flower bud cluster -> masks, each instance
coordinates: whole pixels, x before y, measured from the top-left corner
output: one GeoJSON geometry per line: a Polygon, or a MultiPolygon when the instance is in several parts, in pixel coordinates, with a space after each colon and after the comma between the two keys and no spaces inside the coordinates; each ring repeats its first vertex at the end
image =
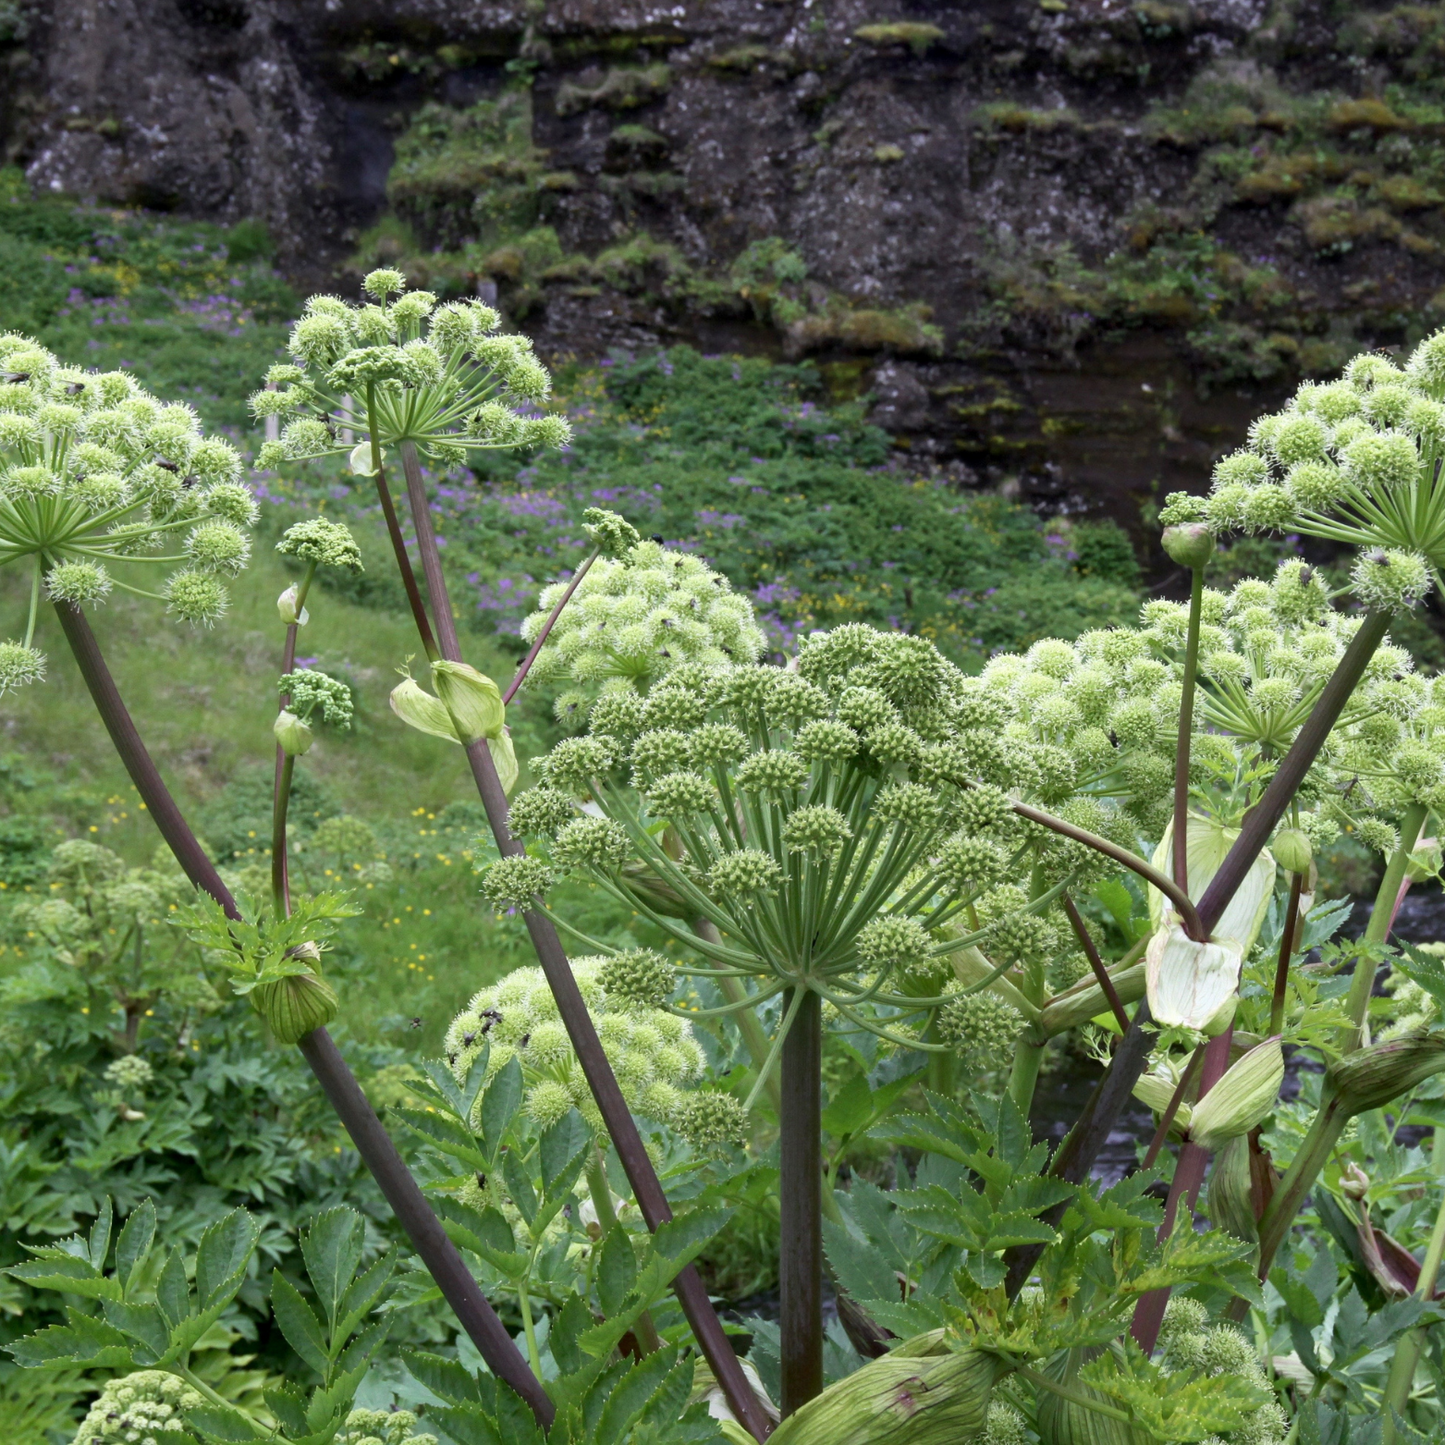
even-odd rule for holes
{"type": "MultiPolygon", "coordinates": [[[[829,1002],[868,1028],[879,1022],[878,1007],[911,1014],[932,1006],[952,975],[949,954],[975,944],[1014,964],[1043,968],[1075,947],[1072,935],[1037,916],[1025,892],[999,886],[1026,837],[1007,790],[1049,800],[1072,794],[1078,775],[1065,749],[1024,735],[999,738],[1021,709],[997,677],[967,678],[924,639],[851,625],[810,640],[789,669],[717,661],[684,663],[655,678],[645,696],[606,690],[588,711],[589,734],[563,742],[535,765],[544,786],[519,798],[515,825],[540,842],[552,866],[577,870],[627,904],[669,918],[708,918],[725,934],[730,968],[745,956],[760,979],[785,979],[807,968],[829,1002]],[[603,816],[576,820],[574,809],[588,805],[603,816]],[[907,981],[906,997],[889,989],[893,978],[907,981]],[[812,940],[800,947],[781,947],[780,939],[812,940]]],[[[1058,643],[1065,657],[1041,648],[1039,673],[1053,689],[1060,666],[1075,663],[1072,646],[1058,643]]],[[[1039,848],[1067,874],[1089,858],[1066,856],[1045,833],[1039,848]]],[[[1110,821],[1100,806],[1088,821],[1110,821]]]]}
{"type": "MultiPolygon", "coordinates": [[[[600,687],[604,696],[660,678],[687,664],[755,663],[765,648],[765,638],[755,622],[751,602],[734,592],[724,578],[699,559],[648,541],[627,542],[612,514],[601,514],[604,519],[593,524],[604,540],[610,538],[623,549],[620,555],[600,557],[589,569],[551,631],[528,676],[528,683],[567,682],[582,690],[579,696],[564,692],[558,708],[559,717],[581,717],[577,706],[600,687]]],[[[541,592],[537,610],[523,623],[523,640],[534,642],[568,584],[560,581],[541,592]]]]}
{"type": "Polygon", "coordinates": [[[170,1371],[142,1370],[106,1381],[74,1437],[85,1445],[133,1445],[149,1437],[182,1438],[186,1435],[184,1415],[205,1403],[202,1395],[170,1371]]]}
{"type": "MultiPolygon", "coordinates": [[[[572,971],[630,1109],[687,1132],[689,1090],[703,1077],[705,1057],[688,1021],[662,1006],[671,995],[670,968],[654,955],[625,954],[616,958],[586,957],[571,960],[572,971]]],[[[602,1121],[541,968],[522,968],[477,993],[449,1027],[445,1043],[447,1062],[461,1080],[485,1046],[488,1079],[515,1058],[523,1070],[526,1109],[540,1130],[547,1128],[574,1106],[594,1130],[602,1132],[602,1121]]],[[[719,1122],[714,1118],[708,1130],[715,1135],[719,1122]]]]}
{"type": "MultiPolygon", "coordinates": [[[[255,499],[241,480],[241,460],[229,441],[204,435],[196,414],[186,405],[161,403],[124,372],[97,373],[66,366],[28,337],[0,334],[0,558],[0,565],[23,560],[42,570],[47,595],[56,602],[82,606],[103,602],[114,586],[108,565],[122,562],[178,567],[161,586],[170,613],[193,624],[210,625],[224,613],[228,601],[224,581],[242,571],[250,556],[249,532],[258,514],[255,499]]],[[[27,644],[6,643],[0,653],[0,694],[44,676],[44,659],[27,644]]]]}
{"type": "Polygon", "coordinates": [[[374,299],[355,307],[333,296],[312,296],[292,330],[289,346],[295,364],[271,369],[267,387],[250,398],[253,415],[282,419],[281,439],[262,448],[261,466],[351,450],[355,472],[370,474],[372,450],[410,441],[443,468],[464,463],[472,450],[567,445],[571,427],[555,413],[532,414],[550,397],[551,380],[525,336],[498,334],[499,313],[475,300],[441,303],[428,291],[407,292],[399,272],[379,269],[363,279],[363,290],[374,299]],[[367,434],[360,446],[341,441],[341,428],[367,434]]]}
{"type": "MultiPolygon", "coordinates": [[[[1159,1365],[1166,1374],[1181,1373],[1194,1377],[1201,1374],[1208,1377],[1241,1379],[1272,1395],[1273,1390],[1254,1346],[1238,1330],[1229,1324],[1210,1325],[1207,1310],[1198,1300],[1176,1295],[1167,1305],[1159,1336],[1162,1353],[1159,1365]]],[[[1229,1439],[1239,1445],[1281,1445],[1289,1432],[1289,1422],[1279,1404],[1270,1399],[1230,1432],[1229,1439]]]]}

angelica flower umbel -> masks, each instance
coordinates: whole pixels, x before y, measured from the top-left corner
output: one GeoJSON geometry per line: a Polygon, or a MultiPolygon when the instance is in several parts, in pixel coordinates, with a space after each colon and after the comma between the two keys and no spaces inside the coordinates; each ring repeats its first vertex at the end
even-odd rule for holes
{"type": "MultiPolygon", "coordinates": [[[[719,1123],[716,1110],[689,1112],[689,1091],[703,1079],[705,1057],[688,1021],[663,1006],[676,987],[671,967],[657,955],[639,951],[613,959],[597,956],[574,958],[570,965],[630,1108],[687,1133],[694,1122],[709,1134],[706,1144],[715,1142],[719,1123]]],[[[487,1049],[486,1078],[490,1078],[516,1058],[526,1087],[525,1108],[543,1131],[574,1106],[594,1130],[603,1132],[602,1120],[541,968],[522,968],[478,992],[453,1021],[446,1035],[446,1060],[459,1079],[465,1079],[474,1061],[487,1049]]]]}
{"type": "Polygon", "coordinates": [[[186,405],[162,403],[123,372],[96,373],[65,365],[28,336],[0,334],[0,566],[18,564],[31,569],[31,604],[22,640],[0,643],[0,694],[44,677],[44,657],[33,647],[37,604],[42,594],[61,606],[99,605],[116,588],[163,602],[170,615],[208,627],[226,611],[226,581],[246,566],[257,508],[251,492],[240,480],[241,458],[227,440],[205,436],[195,413],[186,405]],[[137,570],[171,568],[157,591],[140,585],[137,570]]]}
{"type": "MultiPolygon", "coordinates": [[[[727,580],[699,559],[650,540],[630,542],[614,532],[601,539],[621,549],[620,555],[600,557],[593,563],[555,623],[528,676],[528,684],[565,681],[581,689],[576,700],[584,703],[600,692],[641,687],[688,664],[754,663],[762,654],[766,643],[749,601],[733,591],[727,580]]],[[[543,590],[536,610],[522,625],[523,640],[534,642],[569,584],[558,582],[543,590]]],[[[570,708],[573,697],[569,692],[558,705],[559,717],[566,709],[579,725],[583,718],[570,708]]]]}
{"type": "Polygon", "coordinates": [[[567,445],[571,429],[563,416],[540,410],[550,395],[551,380],[525,336],[501,334],[499,313],[475,300],[440,303],[429,291],[408,291],[400,273],[378,269],[363,279],[363,291],[373,299],[354,306],[332,296],[312,296],[288,340],[293,363],[271,369],[267,387],[250,398],[253,415],[277,417],[282,423],[280,439],[263,447],[258,462],[267,468],[285,461],[349,452],[354,472],[370,476],[377,456],[406,442],[443,469],[464,463],[471,451],[567,445]],[[341,439],[344,431],[363,435],[359,444],[341,439]]]}
{"type": "MultiPolygon", "coordinates": [[[[539,857],[492,864],[483,887],[493,899],[518,898],[536,870],[579,872],[629,907],[638,908],[708,962],[684,969],[706,979],[715,964],[756,976],[749,1007],[804,979],[848,1025],[914,1043],[896,1021],[940,1007],[954,954],[980,947],[1039,970],[1072,947],[1022,890],[997,888],[998,876],[1031,851],[1005,788],[1055,798],[1073,774],[1054,757],[1064,751],[1022,737],[1003,747],[998,736],[1012,709],[993,680],[967,678],[924,639],[850,625],[809,641],[789,669],[716,661],[683,663],[655,676],[645,694],[609,687],[587,710],[588,735],[564,741],[534,766],[542,781],[535,804],[522,794],[512,826],[537,841],[539,857]],[[721,944],[688,925],[703,918],[722,934],[721,944]]],[[[1040,872],[1051,881],[1081,867],[1080,862],[1041,842],[1040,872]]],[[[642,597],[643,587],[613,592],[609,580],[599,594],[605,601],[642,597]]],[[[640,560],[657,561],[664,550],[652,546],[640,560]]]]}

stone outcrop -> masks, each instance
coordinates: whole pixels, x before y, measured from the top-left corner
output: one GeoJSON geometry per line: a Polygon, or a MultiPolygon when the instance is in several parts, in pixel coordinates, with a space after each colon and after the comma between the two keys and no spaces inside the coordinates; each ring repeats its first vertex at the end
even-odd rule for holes
{"type": "Polygon", "coordinates": [[[434,283],[493,294],[546,348],[561,354],[677,341],[815,360],[834,396],[872,394],[876,418],[910,448],[968,483],[1003,483],[1052,506],[1109,512],[1137,528],[1140,503],[1179,486],[1202,487],[1212,460],[1272,396],[1367,345],[1404,346],[1445,312],[1445,116],[1430,99],[1445,56],[1445,6],[1343,7],[1298,0],[989,0],[966,4],[833,0],[568,0],[511,4],[421,0],[14,0],[0,9],[4,144],[35,187],[226,220],[264,216],[287,268],[308,284],[331,278],[356,248],[390,254],[434,283]],[[367,232],[389,204],[410,229],[367,232]]]}

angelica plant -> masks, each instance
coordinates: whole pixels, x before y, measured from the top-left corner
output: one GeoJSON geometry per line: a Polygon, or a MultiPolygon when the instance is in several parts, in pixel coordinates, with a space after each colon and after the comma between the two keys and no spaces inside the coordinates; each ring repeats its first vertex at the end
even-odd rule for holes
{"type": "MultiPolygon", "coordinates": [[[[524,337],[496,335],[497,313],[472,302],[439,306],[428,292],[405,293],[402,274],[381,269],[366,276],[362,286],[370,300],[354,307],[332,297],[312,298],[289,343],[295,363],[272,370],[252,409],[286,420],[279,441],[262,455],[263,464],[342,451],[338,424],[364,437],[349,454],[353,472],[373,477],[400,577],[432,675],[435,694],[404,684],[392,704],[406,722],[463,745],[498,848],[505,854],[520,848],[507,827],[506,743],[499,759],[495,745],[506,739],[503,711],[521,679],[502,696],[491,681],[464,663],[431,515],[421,457],[446,468],[464,462],[471,450],[566,444],[571,432],[564,417],[521,414],[547,400],[551,380],[524,337]],[[384,471],[388,447],[399,452],[427,599],[422,596],[384,471]]],[[[566,1026],[649,1228],[665,1226],[671,1211],[577,988],[552,924],[524,906],[530,933],[566,1026]]],[[[695,1271],[688,1266],[677,1278],[677,1289],[691,1327],[739,1418],[758,1439],[767,1427],[695,1271]]],[[[619,520],[596,538],[604,550],[630,530],[619,520]]]]}

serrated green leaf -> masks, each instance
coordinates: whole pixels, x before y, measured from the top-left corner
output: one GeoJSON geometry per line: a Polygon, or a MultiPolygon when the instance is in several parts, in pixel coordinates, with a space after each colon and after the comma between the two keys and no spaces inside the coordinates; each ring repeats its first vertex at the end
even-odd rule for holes
{"type": "Polygon", "coordinates": [[[677,1351],[665,1348],[646,1357],[627,1372],[610,1391],[593,1436],[598,1443],[627,1440],[631,1427],[641,1414],[651,1396],[659,1389],[677,1361],[677,1351]]]}
{"type": "Polygon", "coordinates": [[[256,1243],[257,1229],[255,1222],[245,1210],[238,1208],[217,1221],[203,1233],[197,1252],[195,1274],[198,1310],[208,1311],[234,1297],[243,1280],[256,1243]]]}
{"type": "Polygon", "coordinates": [[[100,1274],[88,1260],[67,1256],[61,1260],[39,1260],[9,1267],[5,1272],[36,1289],[48,1289],[97,1300],[121,1300],[123,1292],[118,1281],[100,1274]]]}
{"type": "MultiPolygon", "coordinates": [[[[402,1349],[401,1357],[409,1373],[423,1386],[448,1404],[486,1403],[478,1380],[457,1360],[446,1359],[423,1351],[402,1349]]],[[[551,1338],[555,1358],[556,1353],[555,1342],[557,1327],[554,1323],[551,1338]]]]}
{"type": "Polygon", "coordinates": [[[110,1197],[106,1196],[94,1222],[88,1239],[88,1255],[90,1263],[98,1272],[104,1269],[109,1250],[113,1223],[113,1207],[110,1197]]]}
{"type": "Polygon", "coordinates": [[[285,1387],[265,1388],[263,1395],[267,1405],[285,1430],[293,1438],[307,1432],[306,1402],[304,1396],[285,1387]]]}
{"type": "Polygon", "coordinates": [[[170,1347],[172,1336],[176,1327],[165,1316],[161,1308],[156,1304],[134,1305],[126,1303],[106,1302],[103,1306],[107,1323],[126,1334],[138,1347],[137,1360],[144,1358],[146,1363],[152,1364],[164,1357],[170,1347]]]}
{"type": "Polygon", "coordinates": [[[156,1302],[169,1325],[172,1329],[190,1314],[192,1306],[183,1260],[179,1247],[174,1247],[167,1256],[156,1287],[156,1302]]]}
{"type": "Polygon", "coordinates": [[[539,1141],[539,1159],[544,1193],[550,1196],[568,1190],[579,1172],[592,1145],[592,1135],[579,1112],[573,1107],[541,1134],[539,1141]]]}
{"type": "Polygon", "coordinates": [[[364,1221],[356,1211],[344,1206],[338,1206],[320,1213],[301,1237],[300,1244],[307,1272],[326,1321],[334,1325],[343,1301],[359,1266],[364,1246],[364,1221]]]}
{"type": "Polygon", "coordinates": [[[852,1235],[842,1226],[826,1218],[822,1222],[824,1246],[837,1283],[854,1300],[877,1297],[884,1298],[901,1288],[897,1275],[880,1253],[852,1235]]]}
{"type": "Polygon", "coordinates": [[[265,1433],[253,1427],[244,1415],[230,1407],[208,1403],[187,1411],[185,1417],[187,1425],[204,1440],[219,1445],[244,1445],[244,1443],[266,1438],[265,1433]]]}
{"type": "Polygon", "coordinates": [[[434,1110],[398,1105],[393,1111],[413,1133],[451,1159],[458,1161],[469,1171],[487,1171],[491,1165],[491,1154],[477,1145],[471,1133],[452,1118],[434,1110]]]}
{"type": "Polygon", "coordinates": [[[27,1368],[77,1366],[88,1369],[110,1368],[122,1370],[134,1368],[134,1340],[119,1329],[102,1320],[67,1307],[67,1325],[51,1326],[15,1341],[7,1348],[20,1366],[27,1368]]]}
{"type": "Polygon", "coordinates": [[[428,1421],[435,1421],[457,1445],[514,1445],[500,1434],[495,1418],[484,1412],[480,1405],[468,1403],[454,1406],[432,1407],[428,1412],[428,1421]]]}
{"type": "Polygon", "coordinates": [[[311,1307],[292,1284],[278,1270],[273,1272],[271,1307],[277,1325],[288,1342],[305,1363],[325,1380],[331,1364],[324,1326],[311,1307]]]}
{"type": "Polygon", "coordinates": [[[120,1233],[116,1247],[116,1277],[124,1294],[129,1288],[131,1278],[142,1268],[149,1254],[155,1234],[156,1216],[154,1205],[150,1199],[145,1199],[132,1211],[120,1233]]]}
{"type": "Polygon", "coordinates": [[[480,1106],[479,1121],[484,1153],[490,1158],[495,1158],[520,1107],[523,1090],[523,1080],[519,1063],[514,1055],[497,1073],[487,1087],[480,1106]]]}
{"type": "Polygon", "coordinates": [[[380,1305],[389,1292],[390,1282],[398,1261],[399,1249],[394,1246],[351,1282],[347,1289],[340,1306],[340,1312],[333,1328],[336,1338],[346,1338],[355,1330],[365,1316],[380,1305]]]}
{"type": "Polygon", "coordinates": [[[604,1313],[610,1316],[618,1313],[637,1280],[638,1266],[630,1236],[619,1222],[613,1225],[603,1240],[598,1256],[595,1279],[598,1296],[604,1313]]]}
{"type": "Polygon", "coordinates": [[[549,1336],[549,1342],[554,1358],[565,1375],[570,1375],[583,1368],[587,1361],[577,1343],[579,1336],[593,1324],[592,1314],[585,1301],[579,1294],[572,1292],[554,1318],[549,1336]]]}
{"type": "Polygon", "coordinates": [[[822,1127],[830,1134],[840,1137],[851,1136],[866,1126],[874,1116],[872,1094],[866,1076],[860,1071],[856,1071],[835,1091],[821,1116],[822,1127]]]}
{"type": "Polygon", "coordinates": [[[501,1159],[503,1176],[514,1204],[529,1228],[537,1217],[538,1201],[528,1170],[515,1149],[504,1152],[501,1159]]]}

